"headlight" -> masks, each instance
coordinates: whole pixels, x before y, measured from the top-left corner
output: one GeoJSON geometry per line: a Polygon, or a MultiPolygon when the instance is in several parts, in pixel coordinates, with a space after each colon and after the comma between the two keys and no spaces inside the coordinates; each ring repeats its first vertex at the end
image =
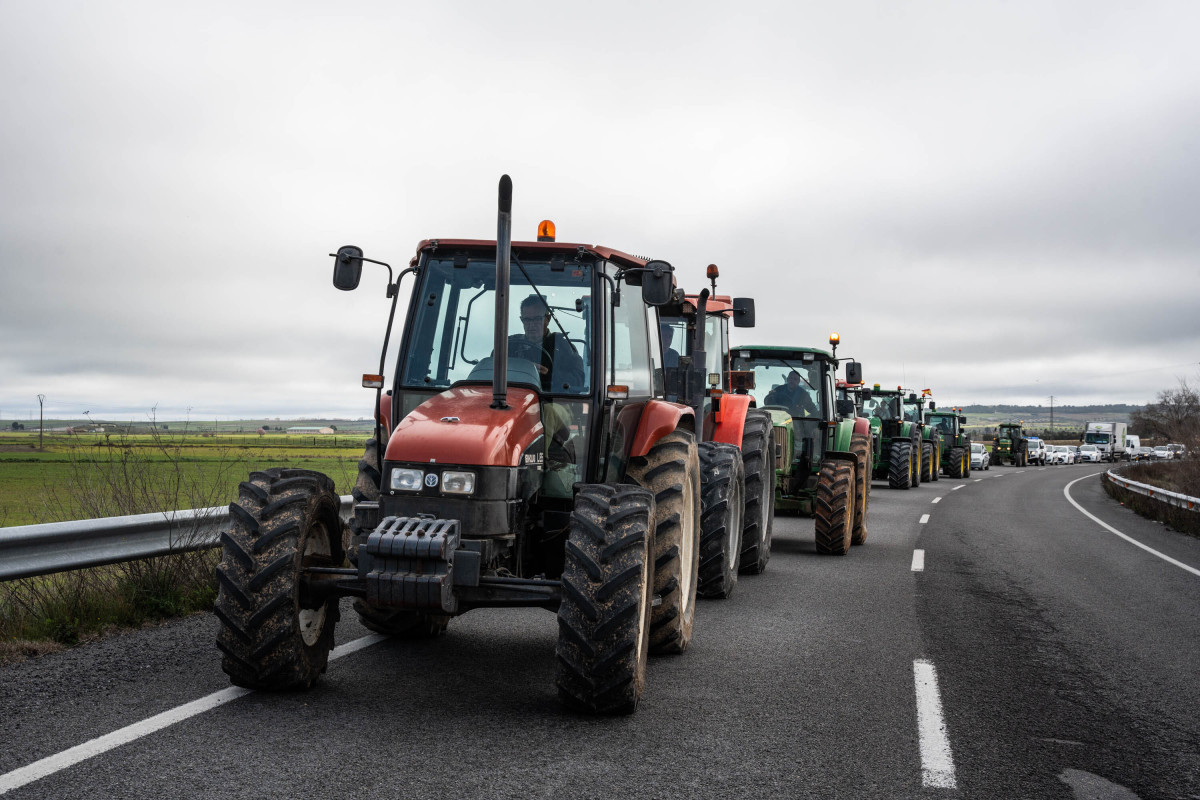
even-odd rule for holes
{"type": "Polygon", "coordinates": [[[424,476],[423,470],[415,469],[394,468],[390,474],[390,486],[392,490],[413,491],[419,491],[422,487],[424,476]]]}
{"type": "Polygon", "coordinates": [[[442,473],[442,492],[449,494],[463,494],[468,495],[473,493],[475,486],[475,474],[472,472],[446,471],[442,473]]]}

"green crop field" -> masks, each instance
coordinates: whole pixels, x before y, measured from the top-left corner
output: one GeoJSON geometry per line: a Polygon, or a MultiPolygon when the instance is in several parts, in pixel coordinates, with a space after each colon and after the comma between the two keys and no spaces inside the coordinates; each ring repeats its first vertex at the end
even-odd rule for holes
{"type": "Polygon", "coordinates": [[[334,480],[341,495],[350,493],[368,432],[357,432],[320,436],[274,433],[260,436],[234,433],[192,434],[145,433],[45,435],[39,450],[37,431],[0,434],[0,526],[5,526],[227,504],[236,497],[237,486],[251,471],[271,467],[298,467],[324,472],[334,480]]]}

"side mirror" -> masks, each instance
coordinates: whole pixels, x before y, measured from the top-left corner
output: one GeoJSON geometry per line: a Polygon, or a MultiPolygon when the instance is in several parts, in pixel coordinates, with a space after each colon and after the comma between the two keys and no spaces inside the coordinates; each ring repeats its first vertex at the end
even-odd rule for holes
{"type": "Polygon", "coordinates": [[[335,256],[335,263],[333,275],[333,284],[338,290],[349,291],[356,289],[360,281],[363,262],[363,252],[361,248],[352,245],[341,247],[335,256]]]}
{"type": "Polygon", "coordinates": [[[849,361],[846,365],[846,380],[848,384],[860,384],[862,381],[862,367],[860,362],[854,361],[849,361]]]}
{"type": "Polygon", "coordinates": [[[871,400],[873,393],[871,389],[864,387],[860,393],[862,400],[867,401],[871,400]]]}
{"type": "Polygon", "coordinates": [[[733,321],[735,327],[755,327],[755,306],[754,299],[750,298],[734,298],[732,302],[733,310],[733,321]]]}
{"type": "Polygon", "coordinates": [[[915,403],[917,400],[917,395],[914,393],[910,393],[908,397],[908,400],[915,403]]]}
{"type": "Polygon", "coordinates": [[[665,305],[671,301],[673,296],[673,267],[667,262],[659,260],[648,261],[641,274],[641,285],[643,302],[648,305],[655,306],[665,305]]]}
{"type": "Polygon", "coordinates": [[[959,416],[959,421],[960,425],[965,426],[966,426],[967,422],[967,418],[964,416],[959,416]]]}
{"type": "Polygon", "coordinates": [[[843,417],[852,417],[855,413],[855,409],[854,402],[849,399],[838,399],[836,402],[836,411],[838,416],[843,417]]]}
{"type": "Polygon", "coordinates": [[[936,411],[936,405],[932,400],[929,404],[929,410],[932,411],[936,411]]]}

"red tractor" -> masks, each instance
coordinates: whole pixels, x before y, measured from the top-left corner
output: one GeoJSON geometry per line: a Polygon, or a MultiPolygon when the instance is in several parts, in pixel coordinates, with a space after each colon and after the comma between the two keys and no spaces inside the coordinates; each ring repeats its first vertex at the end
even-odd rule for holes
{"type": "Polygon", "coordinates": [[[391,267],[343,246],[335,256],[334,286],[345,291],[358,286],[364,262],[387,266],[392,301],[378,374],[364,376],[363,385],[376,390],[376,437],[367,445],[356,482],[353,520],[344,538],[332,480],[311,470],[273,469],[251,474],[231,506],[231,530],[224,534],[216,614],[224,669],[235,684],[264,690],[310,687],[325,669],[339,612],[338,598],[354,597],[354,609],[369,629],[401,637],[437,637],[455,616],[479,608],[536,606],[558,613],[558,634],[556,688],[566,705],[590,713],[632,713],[644,689],[647,653],[681,653],[691,640],[698,584],[701,466],[695,412],[688,404],[664,400],[657,309],[675,299],[673,267],[606,247],[555,242],[552,222],[541,223],[538,241],[511,242],[511,181],[501,178],[497,240],[427,239],[393,282],[391,267]],[[384,367],[401,281],[413,275],[414,283],[390,381],[383,380],[384,367]],[[510,335],[510,319],[521,331],[510,335]]]}
{"type": "Polygon", "coordinates": [[[659,309],[666,364],[665,372],[667,397],[690,405],[702,423],[700,453],[702,468],[702,525],[699,588],[702,597],[726,598],[732,593],[739,573],[758,574],[765,570],[769,555],[774,514],[775,460],[770,414],[750,407],[750,395],[730,393],[734,386],[753,380],[753,372],[730,374],[729,321],[736,327],[754,327],[754,300],[715,295],[718,267],[710,264],[707,271],[714,294],[705,289],[698,294],[681,296],[659,309]]]}

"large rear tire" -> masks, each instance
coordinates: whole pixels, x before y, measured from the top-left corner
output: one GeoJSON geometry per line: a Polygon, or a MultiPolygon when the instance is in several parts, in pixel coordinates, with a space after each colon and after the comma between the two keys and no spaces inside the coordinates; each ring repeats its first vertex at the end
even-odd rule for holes
{"type": "Polygon", "coordinates": [[[949,453],[948,472],[950,478],[958,479],[962,477],[962,452],[960,448],[952,447],[949,453]]]}
{"type": "Polygon", "coordinates": [[[855,509],[855,468],[850,462],[826,460],[820,463],[814,506],[815,514],[815,539],[817,552],[823,554],[844,555],[848,552],[851,542],[855,509]]]}
{"type": "Polygon", "coordinates": [[[707,598],[729,598],[736,585],[740,560],[745,500],[745,477],[740,449],[735,445],[705,441],[698,446],[701,481],[701,531],[698,594],[707,598]]]}
{"type": "Polygon", "coordinates": [[[939,435],[935,434],[934,438],[930,439],[931,449],[931,463],[930,472],[932,481],[936,482],[940,480],[940,475],[942,467],[942,443],[939,435]]]}
{"type": "Polygon", "coordinates": [[[889,487],[895,489],[907,489],[911,487],[912,462],[911,442],[907,441],[893,441],[890,446],[888,479],[889,487]]]}
{"type": "Polygon", "coordinates": [[[326,668],[339,612],[336,597],[315,598],[307,595],[301,580],[306,567],[339,567],[344,561],[340,500],[329,477],[309,470],[275,468],[251,474],[239,487],[239,499],[230,505],[230,530],[221,534],[222,556],[216,572],[219,590],[214,610],[220,624],[216,644],[223,654],[222,667],[234,684],[248,688],[272,690],[305,689],[311,687],[326,668]]]}
{"type": "Polygon", "coordinates": [[[740,570],[741,574],[761,574],[766,568],[770,555],[776,492],[775,442],[770,414],[764,410],[751,409],[746,412],[741,449],[745,475],[745,508],[741,543],[740,570]]]}
{"type": "Polygon", "coordinates": [[[693,433],[677,429],[658,440],[645,457],[632,457],[626,474],[627,480],[652,492],[655,503],[653,583],[655,596],[662,601],[654,606],[651,619],[650,650],[651,654],[674,654],[684,652],[691,638],[697,598],[701,514],[699,462],[693,433]]]}
{"type": "Polygon", "coordinates": [[[927,441],[921,442],[921,465],[919,483],[927,483],[933,480],[932,470],[933,464],[933,450],[931,442],[927,441]]]}
{"type": "Polygon", "coordinates": [[[865,543],[867,536],[867,513],[870,495],[871,484],[868,463],[870,459],[870,442],[864,434],[853,434],[851,442],[850,450],[857,458],[855,477],[857,494],[854,512],[854,522],[851,537],[851,545],[861,545],[865,543]]]}
{"type": "Polygon", "coordinates": [[[910,450],[912,461],[912,468],[910,472],[910,488],[917,488],[920,484],[920,475],[922,463],[922,455],[921,442],[915,439],[910,445],[910,450]]]}
{"type": "Polygon", "coordinates": [[[634,486],[584,485],[579,488],[571,515],[562,577],[563,599],[558,611],[557,685],[562,702],[574,709],[595,714],[628,714],[634,712],[644,688],[652,602],[651,582],[654,499],[650,491],[634,486]]]}

